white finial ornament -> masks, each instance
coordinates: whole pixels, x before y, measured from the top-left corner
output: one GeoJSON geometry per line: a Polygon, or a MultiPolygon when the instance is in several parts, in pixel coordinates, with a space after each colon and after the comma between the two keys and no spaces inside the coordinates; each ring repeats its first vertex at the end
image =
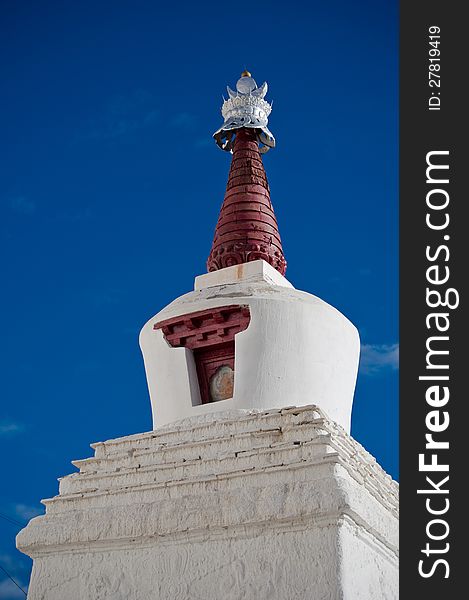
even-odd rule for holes
{"type": "Polygon", "coordinates": [[[237,90],[240,94],[248,94],[257,88],[257,85],[254,79],[250,76],[242,76],[238,81],[236,86],[237,90]]]}
{"type": "Polygon", "coordinates": [[[264,98],[268,89],[266,81],[259,87],[254,79],[248,71],[244,71],[237,82],[235,91],[227,87],[229,98],[224,101],[221,112],[224,118],[224,124],[212,135],[219,147],[228,152],[232,152],[236,129],[247,128],[256,129],[260,146],[260,151],[264,153],[275,146],[275,139],[268,127],[268,117],[271,111],[271,105],[264,98]]]}

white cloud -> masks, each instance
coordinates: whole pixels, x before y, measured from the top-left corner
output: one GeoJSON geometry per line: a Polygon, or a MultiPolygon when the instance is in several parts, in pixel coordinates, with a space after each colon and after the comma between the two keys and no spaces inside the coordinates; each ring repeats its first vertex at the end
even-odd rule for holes
{"type": "Polygon", "coordinates": [[[374,375],[386,371],[393,371],[399,369],[399,344],[362,344],[361,349],[360,369],[363,374],[370,375],[374,375]]]}
{"type": "Polygon", "coordinates": [[[186,112],[182,112],[175,115],[170,121],[171,125],[179,129],[188,131],[192,131],[197,128],[198,120],[198,116],[186,112]]]}
{"type": "MultiPolygon", "coordinates": [[[[15,600],[18,598],[24,599],[25,597],[24,593],[9,579],[3,579],[0,583],[0,599],[9,600],[15,600]]],[[[21,586],[23,590],[27,591],[26,586],[22,585],[21,581],[14,580],[21,586]]]]}
{"type": "Polygon", "coordinates": [[[0,423],[0,437],[4,437],[17,434],[23,432],[25,428],[23,424],[7,420],[2,420],[0,423]]]}
{"type": "Polygon", "coordinates": [[[17,515],[26,521],[28,521],[34,517],[44,513],[44,511],[41,507],[27,505],[20,503],[15,505],[15,511],[17,515]]]}
{"type": "Polygon", "coordinates": [[[209,136],[207,135],[206,137],[200,138],[195,140],[193,144],[195,148],[200,149],[206,148],[215,144],[214,140],[209,136]]]}
{"type": "Polygon", "coordinates": [[[52,216],[47,219],[49,222],[53,222],[76,223],[88,220],[93,218],[93,214],[92,210],[88,207],[72,211],[66,211],[55,214],[57,215],[52,216]]]}
{"type": "Polygon", "coordinates": [[[0,565],[9,570],[13,569],[15,566],[15,562],[12,557],[8,554],[0,554],[0,565]]]}
{"type": "Polygon", "coordinates": [[[9,205],[11,210],[16,213],[26,216],[32,216],[36,211],[36,205],[33,201],[28,199],[23,196],[17,196],[9,199],[9,205]]]}
{"type": "MultiPolygon", "coordinates": [[[[0,554],[0,566],[3,567],[19,586],[25,591],[27,591],[27,584],[25,584],[22,577],[17,573],[25,571],[25,568],[21,561],[8,554],[0,554]]],[[[25,598],[25,595],[21,591],[8,577],[5,572],[0,570],[0,599],[13,600],[17,598],[25,598]]]]}
{"type": "Polygon", "coordinates": [[[120,138],[146,128],[155,127],[160,121],[160,111],[155,105],[155,97],[150,93],[144,90],[136,90],[127,95],[119,95],[111,98],[102,115],[95,120],[82,127],[75,141],[84,140],[110,140],[120,138]]]}

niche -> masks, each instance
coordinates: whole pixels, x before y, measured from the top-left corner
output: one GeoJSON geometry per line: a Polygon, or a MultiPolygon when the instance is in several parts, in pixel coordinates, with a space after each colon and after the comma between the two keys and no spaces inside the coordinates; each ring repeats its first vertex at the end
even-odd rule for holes
{"type": "Polygon", "coordinates": [[[190,350],[193,354],[202,404],[209,403],[232,398],[234,393],[235,371],[235,335],[248,327],[250,320],[249,305],[230,305],[200,311],[176,317],[159,322],[154,325],[154,329],[161,329],[167,342],[173,347],[184,347],[190,350]]]}

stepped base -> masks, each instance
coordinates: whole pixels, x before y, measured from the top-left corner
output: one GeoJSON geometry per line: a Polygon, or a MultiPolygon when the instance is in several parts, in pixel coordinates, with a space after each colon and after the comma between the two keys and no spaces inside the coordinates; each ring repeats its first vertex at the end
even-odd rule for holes
{"type": "Polygon", "coordinates": [[[359,444],[314,406],[261,412],[221,413],[188,419],[155,431],[94,444],[95,457],[73,463],[81,470],[60,480],[60,495],[45,501],[46,515],[33,519],[17,538],[18,548],[35,559],[28,600],[66,600],[243,599],[380,600],[397,598],[397,485],[359,444]]]}

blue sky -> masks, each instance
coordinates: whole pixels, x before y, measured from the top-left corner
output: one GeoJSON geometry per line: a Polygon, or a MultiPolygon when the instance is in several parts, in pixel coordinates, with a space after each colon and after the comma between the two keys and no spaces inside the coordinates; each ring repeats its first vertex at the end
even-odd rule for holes
{"type": "MultiPolygon", "coordinates": [[[[249,68],[259,85],[267,79],[273,108],[269,123],[278,145],[264,160],[288,264],[287,277],[297,288],[309,291],[337,307],[358,327],[364,349],[355,398],[352,433],[395,478],[398,474],[398,205],[397,2],[389,0],[270,2],[252,4],[136,1],[33,2],[5,0],[0,7],[0,57],[2,74],[0,164],[1,360],[0,450],[3,456],[0,513],[22,523],[41,511],[39,500],[57,494],[57,478],[74,470],[69,461],[91,455],[88,443],[151,429],[151,410],[137,337],[144,322],[174,298],[191,289],[195,275],[203,273],[228,174],[229,156],[216,147],[210,136],[221,125],[220,104],[227,83],[233,88],[242,69],[249,68]]],[[[14,550],[15,526],[0,518],[0,563],[26,586],[31,562],[14,550]]],[[[0,598],[21,598],[0,572],[0,598]]]]}

